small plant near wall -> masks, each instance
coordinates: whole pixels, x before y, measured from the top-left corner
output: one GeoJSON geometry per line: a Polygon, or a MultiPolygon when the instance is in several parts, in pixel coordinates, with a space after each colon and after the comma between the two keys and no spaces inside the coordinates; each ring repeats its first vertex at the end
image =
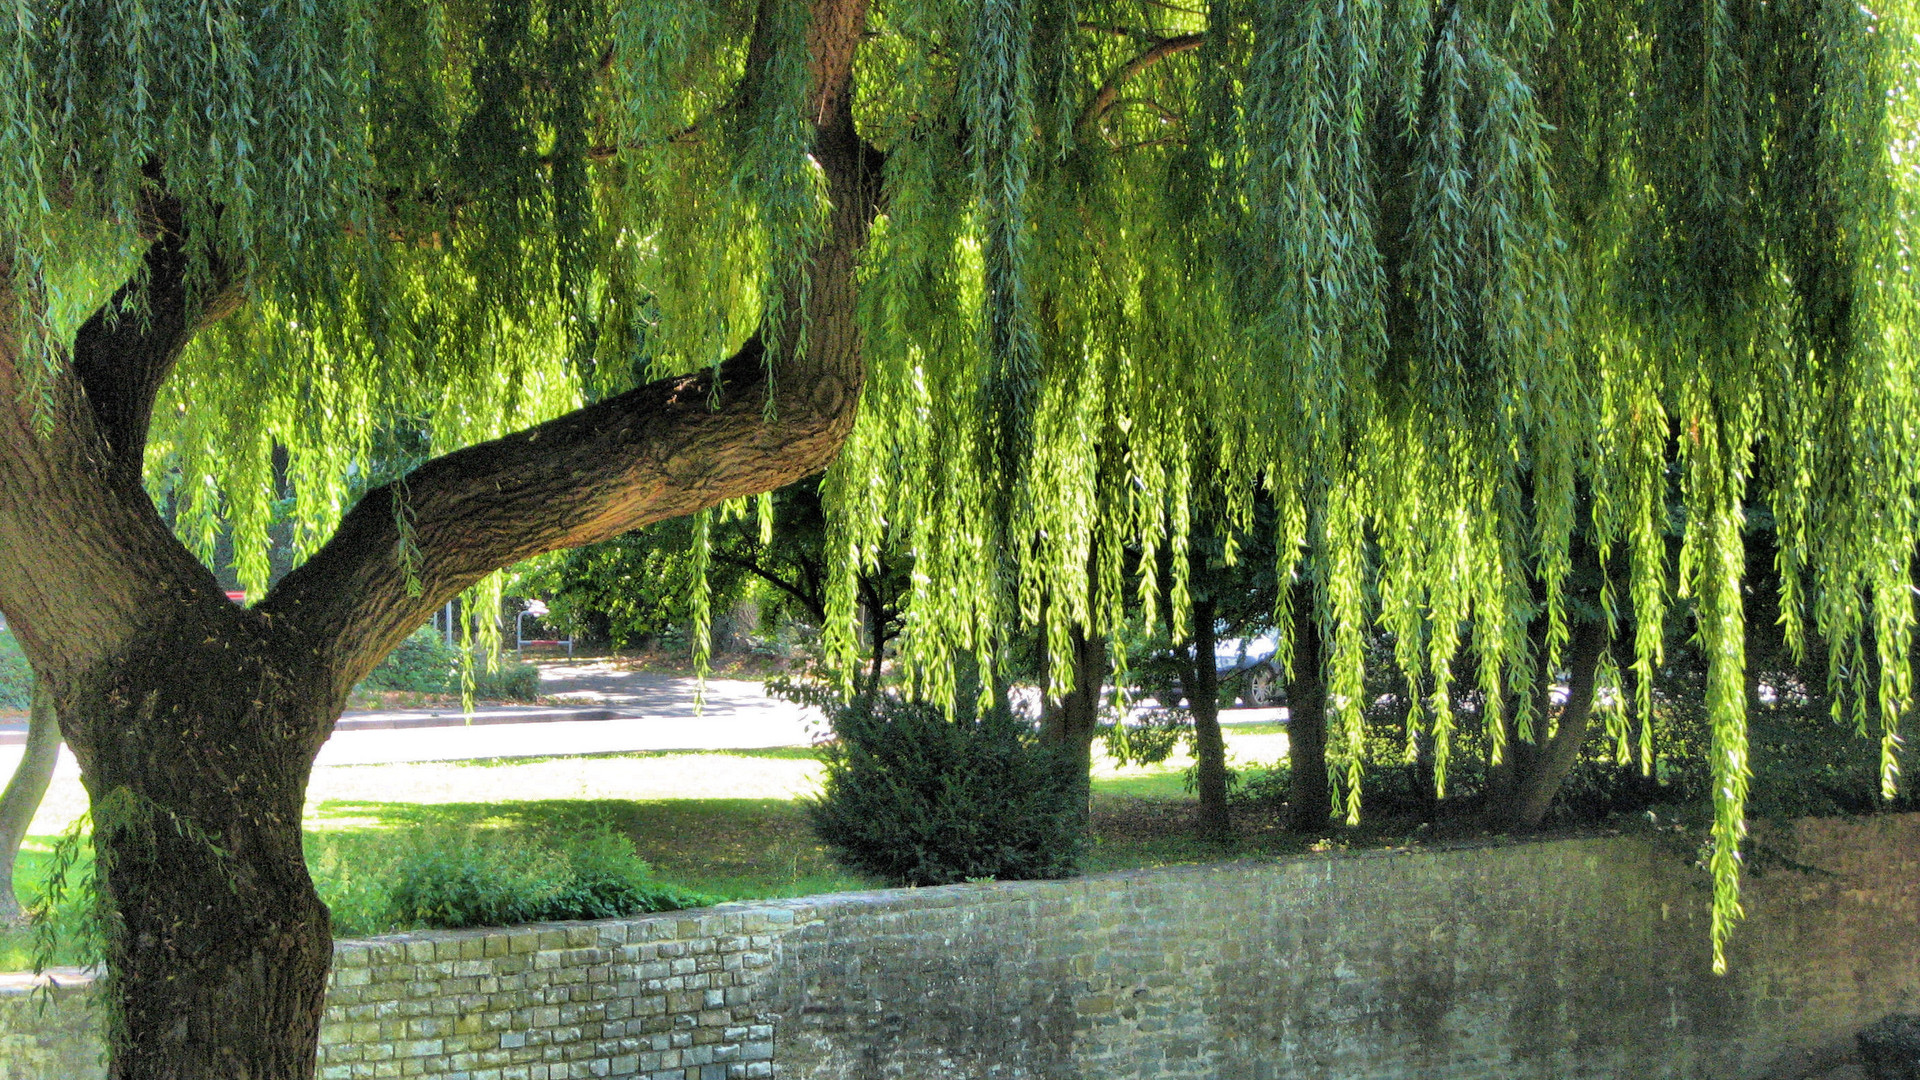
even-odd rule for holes
{"type": "Polygon", "coordinates": [[[476,825],[424,829],[400,849],[389,865],[354,868],[322,851],[315,867],[316,884],[335,913],[335,932],[346,936],[420,928],[451,929],[561,920],[613,918],[708,905],[717,899],[656,880],[628,838],[600,823],[530,835],[476,825]]]}
{"type": "Polygon", "coordinates": [[[22,710],[29,708],[32,700],[33,677],[31,668],[9,630],[0,630],[0,708],[22,710]]]}

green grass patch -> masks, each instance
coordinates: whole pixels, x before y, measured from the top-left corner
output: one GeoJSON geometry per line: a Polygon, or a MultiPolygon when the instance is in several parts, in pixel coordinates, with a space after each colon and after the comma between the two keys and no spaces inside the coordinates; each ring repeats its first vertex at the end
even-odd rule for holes
{"type": "MultiPolygon", "coordinates": [[[[881,883],[838,866],[812,832],[803,797],[817,788],[820,752],[813,747],[733,750],[678,750],[578,756],[324,767],[314,773],[305,848],[317,884],[336,912],[336,932],[347,937],[392,929],[383,921],[395,868],[427,838],[473,832],[486,852],[516,851],[572,834],[603,829],[631,841],[639,859],[651,866],[645,881],[668,889],[726,899],[769,899],[873,888],[881,883]]],[[[1193,796],[1184,788],[1188,758],[1176,757],[1156,766],[1119,768],[1102,757],[1093,780],[1096,837],[1082,866],[1086,873],[1286,855],[1304,850],[1314,841],[1279,833],[1256,815],[1242,817],[1242,837],[1228,846],[1192,841],[1193,796]]],[[[1235,763],[1270,759],[1285,737],[1250,724],[1226,732],[1235,763]]],[[[35,835],[15,868],[19,896],[36,896],[56,838],[35,835]]],[[[31,934],[0,931],[0,970],[26,970],[32,962],[31,934]]],[[[69,946],[53,958],[57,966],[81,960],[69,946]]]]}
{"type": "Polygon", "coordinates": [[[789,799],[692,799],[646,800],[585,799],[479,803],[329,802],[319,806],[317,826],[306,834],[307,857],[323,894],[336,909],[336,932],[344,936],[386,931],[379,918],[394,870],[418,835],[457,829],[486,830],[506,841],[608,829],[631,840],[640,856],[652,865],[654,881],[718,899],[763,899],[870,887],[874,882],[836,867],[813,836],[800,801],[789,799]],[[325,828],[329,820],[351,821],[349,828],[325,828]]]}
{"type": "Polygon", "coordinates": [[[1192,797],[1186,786],[1185,769],[1167,768],[1148,770],[1128,770],[1129,775],[1113,776],[1095,776],[1091,782],[1093,795],[1096,804],[1104,798],[1119,798],[1169,800],[1183,800],[1192,797]]]}
{"type": "Polygon", "coordinates": [[[1229,742],[1239,737],[1262,735],[1283,735],[1287,733],[1287,724],[1280,722],[1235,723],[1229,718],[1223,718],[1221,722],[1225,738],[1229,742]]]}

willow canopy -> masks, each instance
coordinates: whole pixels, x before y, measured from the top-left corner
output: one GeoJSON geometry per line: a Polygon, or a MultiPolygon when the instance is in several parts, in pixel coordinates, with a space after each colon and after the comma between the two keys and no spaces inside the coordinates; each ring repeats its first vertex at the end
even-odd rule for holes
{"type": "MultiPolygon", "coordinates": [[[[306,0],[46,0],[18,3],[0,28],[0,267],[0,603],[57,704],[93,799],[111,924],[116,1076],[310,1076],[328,954],[327,919],[300,861],[300,802],[311,763],[353,683],[446,599],[514,561],[762,492],[826,466],[836,556],[848,572],[893,533],[916,557],[907,652],[924,694],[950,694],[953,650],[996,656],[1006,626],[1043,620],[1051,644],[1114,627],[1125,589],[1185,606],[1184,558],[1170,583],[1124,580],[1124,549],[1185,551],[1196,485],[1217,485],[1241,521],[1262,486],[1279,506],[1281,570],[1312,582],[1345,770],[1359,768],[1362,637],[1377,619],[1423,686],[1442,777],[1454,694],[1481,692],[1493,717],[1511,674],[1553,665],[1568,636],[1562,591],[1576,529],[1632,569],[1608,611],[1630,616],[1642,675],[1658,662],[1663,611],[1688,602],[1711,662],[1716,956],[1733,923],[1746,776],[1741,572],[1745,508],[1764,504],[1777,525],[1788,637],[1829,641],[1840,700],[1884,743],[1888,791],[1908,688],[1916,433],[1911,252],[1917,16],[1905,2],[1482,0],[306,0]],[[228,605],[200,560],[229,528],[250,589],[267,585],[264,538],[281,487],[293,491],[297,567],[247,610],[228,605]],[[440,458],[345,505],[392,425],[426,423],[440,458]],[[1545,654],[1528,646],[1528,622],[1546,617],[1545,654]]],[[[853,598],[843,576],[833,631],[850,648],[853,598]]]]}

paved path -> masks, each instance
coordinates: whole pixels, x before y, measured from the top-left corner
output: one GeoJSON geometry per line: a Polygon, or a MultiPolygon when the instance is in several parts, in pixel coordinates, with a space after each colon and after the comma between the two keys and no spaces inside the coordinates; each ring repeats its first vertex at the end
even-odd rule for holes
{"type": "MultiPolygon", "coordinates": [[[[504,706],[480,708],[469,718],[456,707],[361,712],[345,715],[317,758],[318,766],[503,757],[551,756],[675,749],[754,748],[809,745],[818,715],[798,705],[767,697],[759,681],[708,679],[704,710],[696,713],[694,678],[626,671],[602,660],[542,664],[542,691],[565,702],[554,706],[504,706]]],[[[18,751],[6,752],[24,742],[25,721],[0,722],[0,764],[16,759],[18,751]]],[[[63,747],[61,768],[72,769],[71,757],[63,747]]]]}
{"type": "Polygon", "coordinates": [[[759,681],[708,679],[704,710],[696,714],[694,678],[623,671],[604,661],[542,664],[542,693],[567,700],[566,706],[547,708],[514,707],[480,710],[469,725],[458,709],[408,710],[346,717],[319,755],[317,765],[331,765],[501,757],[547,756],[671,749],[754,748],[809,745],[817,715],[802,707],[766,696],[759,681]]]}
{"type": "MultiPolygon", "coordinates": [[[[401,709],[345,715],[315,762],[321,766],[506,757],[555,756],[677,749],[755,748],[809,745],[822,726],[818,713],[766,695],[759,681],[708,679],[704,711],[695,712],[696,681],[690,677],[623,670],[604,659],[541,663],[541,689],[555,704],[544,706],[496,706],[481,708],[469,718],[457,708],[401,709]]],[[[1224,724],[1284,722],[1285,709],[1229,709],[1220,716],[1224,724]]],[[[0,722],[0,766],[14,756],[5,752],[24,741],[24,721],[0,722]]],[[[64,748],[62,768],[73,767],[64,748]]]]}

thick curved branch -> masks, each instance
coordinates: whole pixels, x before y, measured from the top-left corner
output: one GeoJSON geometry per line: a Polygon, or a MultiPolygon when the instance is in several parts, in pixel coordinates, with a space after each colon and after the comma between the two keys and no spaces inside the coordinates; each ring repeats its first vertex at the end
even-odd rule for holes
{"type": "Polygon", "coordinates": [[[1169,38],[1157,43],[1122,66],[1099,90],[1080,118],[1079,125],[1084,128],[1098,122],[1114,107],[1125,84],[1168,57],[1197,48],[1206,41],[1206,34],[1196,33],[1169,38]]]}
{"type": "Polygon", "coordinates": [[[342,692],[448,599],[493,571],[546,551],[587,544],[736,497],[770,490],[824,469],[850,431],[864,375],[855,309],[855,269],[879,201],[881,162],[854,130],[851,108],[851,62],[864,28],[867,0],[816,0],[810,39],[818,114],[814,155],[826,174],[831,207],[828,232],[790,283],[800,294],[783,307],[786,323],[771,326],[715,371],[661,380],[514,435],[465,449],[429,462],[403,481],[367,493],[321,552],[283,579],[257,608],[305,649],[323,656],[342,692]],[[805,352],[786,347],[800,338],[804,318],[805,352]]]}
{"type": "Polygon", "coordinates": [[[854,404],[843,388],[814,403],[802,392],[780,394],[768,419],[765,358],[757,340],[720,368],[720,404],[714,406],[712,373],[662,380],[519,433],[434,459],[403,480],[365,495],[321,553],[284,578],[257,610],[324,647],[339,649],[334,663],[355,681],[436,608],[492,571],[544,552],[597,542],[649,524],[698,511],[730,498],[770,490],[818,471],[832,458],[849,428],[854,404]]]}
{"type": "Polygon", "coordinates": [[[123,480],[139,483],[154,399],[194,334],[237,308],[242,292],[217,258],[209,262],[206,281],[193,282],[190,271],[190,241],[184,234],[181,209],[176,199],[161,197],[151,201],[144,216],[154,237],[144,254],[142,272],[120,287],[111,301],[93,314],[77,331],[72,354],[72,367],[95,416],[98,429],[111,449],[111,465],[123,480]]]}

